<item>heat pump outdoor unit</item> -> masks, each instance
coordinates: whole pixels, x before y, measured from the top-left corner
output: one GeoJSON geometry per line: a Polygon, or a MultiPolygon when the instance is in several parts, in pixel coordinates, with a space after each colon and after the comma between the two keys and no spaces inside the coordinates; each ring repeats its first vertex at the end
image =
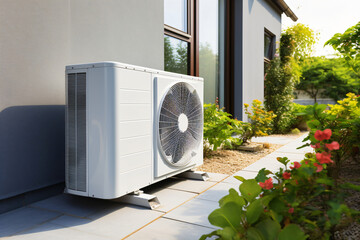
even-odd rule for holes
{"type": "Polygon", "coordinates": [[[105,199],[114,199],[166,178],[186,171],[202,164],[203,160],[203,79],[199,78],[113,62],[101,62],[95,63],[66,66],[66,192],[73,194],[105,199]]]}

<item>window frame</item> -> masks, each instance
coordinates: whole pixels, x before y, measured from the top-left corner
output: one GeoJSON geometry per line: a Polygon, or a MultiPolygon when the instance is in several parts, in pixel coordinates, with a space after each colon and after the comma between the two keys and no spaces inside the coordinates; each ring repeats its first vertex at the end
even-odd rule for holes
{"type": "Polygon", "coordinates": [[[268,64],[273,59],[275,52],[275,38],[276,36],[272,32],[265,28],[264,31],[264,48],[265,46],[265,36],[267,36],[271,38],[269,49],[269,54],[271,57],[272,58],[267,58],[264,54],[264,63],[268,64]]]}
{"type": "Polygon", "coordinates": [[[189,46],[188,66],[188,75],[199,76],[199,30],[198,32],[199,26],[199,0],[187,0],[187,33],[174,27],[164,24],[164,35],[165,35],[187,42],[189,46]]]}

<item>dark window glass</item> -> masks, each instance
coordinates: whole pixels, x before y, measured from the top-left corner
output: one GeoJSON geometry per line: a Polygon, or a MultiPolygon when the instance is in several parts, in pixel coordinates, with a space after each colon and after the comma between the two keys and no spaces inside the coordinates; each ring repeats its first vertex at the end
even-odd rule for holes
{"type": "Polygon", "coordinates": [[[183,74],[189,74],[189,45],[187,42],[165,35],[164,36],[164,51],[165,67],[165,71],[168,71],[183,74]]]}
{"type": "Polygon", "coordinates": [[[188,8],[187,4],[187,0],[164,0],[164,22],[165,24],[178,29],[184,32],[187,32],[187,8],[188,8]]]}
{"type": "Polygon", "coordinates": [[[268,59],[272,59],[273,57],[273,53],[274,43],[273,39],[274,37],[267,33],[265,33],[264,38],[264,57],[268,59]]]}

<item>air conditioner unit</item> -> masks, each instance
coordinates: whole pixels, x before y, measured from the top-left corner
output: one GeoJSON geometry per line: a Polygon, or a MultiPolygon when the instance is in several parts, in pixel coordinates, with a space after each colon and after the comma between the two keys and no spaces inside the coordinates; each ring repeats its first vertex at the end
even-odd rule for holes
{"type": "Polygon", "coordinates": [[[119,63],[115,62],[101,62],[95,63],[66,66],[66,192],[78,195],[106,199],[114,199],[164,179],[186,171],[202,164],[203,160],[202,140],[203,136],[203,79],[195,77],[177,74],[119,63]]]}

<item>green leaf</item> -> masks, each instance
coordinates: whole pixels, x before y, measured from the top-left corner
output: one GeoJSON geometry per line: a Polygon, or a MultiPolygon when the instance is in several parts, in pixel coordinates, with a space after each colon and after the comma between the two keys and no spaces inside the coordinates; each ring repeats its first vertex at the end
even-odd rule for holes
{"type": "Polygon", "coordinates": [[[208,217],[209,222],[213,225],[215,226],[222,227],[222,228],[229,227],[233,229],[236,233],[240,228],[240,224],[242,216],[242,207],[237,204],[238,203],[232,202],[227,202],[222,206],[218,209],[214,210],[208,217]]]}
{"type": "Polygon", "coordinates": [[[280,213],[286,210],[286,206],[285,203],[278,198],[274,198],[269,204],[270,209],[271,209],[276,212],[279,213],[280,213]]]}
{"type": "Polygon", "coordinates": [[[316,183],[323,184],[330,186],[333,186],[334,185],[332,180],[331,180],[327,178],[318,178],[320,179],[316,179],[316,183]]]}
{"type": "Polygon", "coordinates": [[[251,180],[246,180],[241,184],[239,188],[240,192],[245,199],[250,202],[251,202],[261,193],[262,189],[258,184],[256,180],[254,179],[249,179],[251,180]]]}
{"type": "Polygon", "coordinates": [[[258,173],[256,177],[255,178],[256,181],[259,182],[265,182],[266,179],[267,181],[267,178],[268,180],[267,175],[272,173],[271,171],[267,170],[264,168],[262,168],[258,173]]]}
{"type": "Polygon", "coordinates": [[[350,189],[358,191],[360,191],[360,187],[359,185],[355,185],[348,182],[343,184],[342,183],[341,187],[346,189],[350,189]]]}
{"type": "Polygon", "coordinates": [[[300,227],[298,225],[292,224],[288,224],[279,234],[279,235],[278,239],[281,240],[305,240],[307,237],[300,227]]]}
{"type": "Polygon", "coordinates": [[[310,129],[317,129],[318,127],[321,123],[317,120],[309,120],[311,121],[307,121],[307,124],[310,129]]]}
{"type": "Polygon", "coordinates": [[[270,215],[274,221],[279,222],[281,222],[283,218],[283,216],[272,210],[270,210],[270,215]]]}
{"type": "Polygon", "coordinates": [[[243,206],[247,203],[246,202],[244,198],[238,194],[238,193],[235,189],[231,188],[230,190],[229,188],[229,194],[220,199],[219,202],[220,207],[224,205],[228,202],[234,202],[238,204],[238,205],[242,207],[243,206]]]}
{"type": "Polygon", "coordinates": [[[265,240],[273,240],[277,239],[277,237],[280,231],[281,227],[279,223],[274,221],[274,220],[269,219],[265,219],[257,224],[256,227],[261,233],[265,240]]]}
{"type": "Polygon", "coordinates": [[[267,240],[263,238],[260,231],[257,229],[253,227],[251,227],[247,230],[246,235],[246,239],[249,240],[267,240]]]}
{"type": "Polygon", "coordinates": [[[251,203],[248,207],[246,213],[246,218],[248,223],[251,224],[255,223],[259,218],[261,214],[264,210],[263,205],[262,207],[261,200],[259,199],[257,199],[251,203]]]}
{"type": "Polygon", "coordinates": [[[269,195],[265,196],[261,198],[260,199],[261,202],[263,206],[268,206],[270,202],[275,196],[273,195],[269,195]]]}
{"type": "Polygon", "coordinates": [[[281,163],[286,167],[287,165],[290,161],[287,157],[279,157],[277,160],[281,163]]]}
{"type": "Polygon", "coordinates": [[[240,176],[234,176],[234,178],[242,182],[244,182],[246,179],[240,176]]]}

